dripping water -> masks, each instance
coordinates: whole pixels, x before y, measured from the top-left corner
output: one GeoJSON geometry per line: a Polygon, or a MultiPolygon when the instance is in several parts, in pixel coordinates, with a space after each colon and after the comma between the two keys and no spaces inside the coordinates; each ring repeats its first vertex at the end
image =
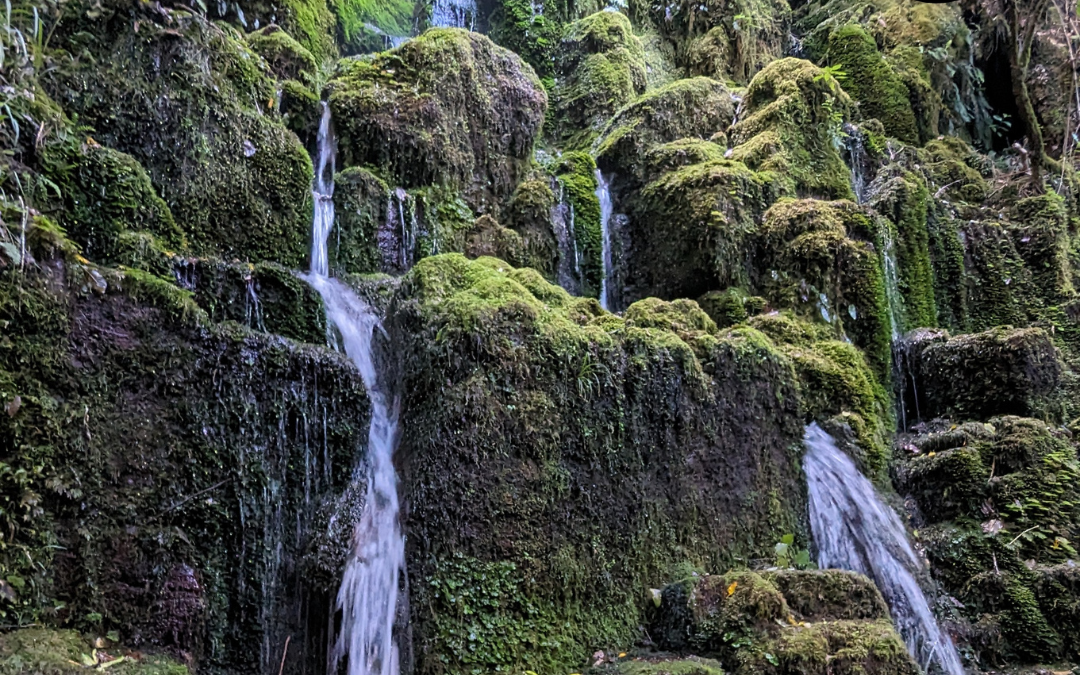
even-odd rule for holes
{"type": "Polygon", "coordinates": [[[477,6],[475,0],[434,0],[431,9],[430,22],[432,26],[448,28],[464,28],[474,31],[477,12],[477,6]]]}
{"type": "Polygon", "coordinates": [[[573,295],[578,295],[581,291],[580,264],[579,265],[576,237],[574,230],[574,219],[573,207],[567,198],[565,186],[561,180],[554,178],[554,186],[558,197],[555,204],[551,207],[549,216],[558,249],[557,274],[557,281],[560,286],[573,295]]]}
{"type": "Polygon", "coordinates": [[[847,163],[851,171],[851,179],[852,187],[857,203],[861,204],[865,203],[867,196],[867,179],[865,167],[868,160],[865,148],[865,141],[862,131],[853,125],[849,123],[843,126],[844,136],[844,147],[847,157],[847,163]]]}
{"type": "Polygon", "coordinates": [[[610,226],[613,211],[613,207],[608,180],[604,176],[598,168],[596,174],[597,185],[596,194],[599,201],[601,214],[602,271],[601,282],[600,303],[603,309],[611,311],[610,286],[612,263],[612,252],[610,226]]]}
{"type": "Polygon", "coordinates": [[[373,350],[373,336],[381,327],[377,314],[347,287],[329,276],[327,239],[333,224],[333,176],[335,144],[328,105],[324,104],[318,139],[317,170],[313,190],[316,200],[312,231],[311,272],[303,278],[323,297],[329,322],[337,329],[341,346],[360,372],[372,406],[367,455],[367,488],[363,511],[353,533],[352,546],[336,601],[336,607],[341,613],[340,629],[330,651],[330,673],[338,673],[338,665],[346,658],[348,675],[398,675],[399,659],[393,631],[398,601],[399,580],[404,573],[404,539],[400,523],[396,473],[392,461],[398,433],[398,413],[380,386],[373,350]]]}
{"type": "Polygon", "coordinates": [[[964,671],[957,651],[951,639],[938,625],[916,580],[921,564],[907,538],[903,525],[895,512],[880,500],[870,482],[860,473],[851,459],[837,447],[833,438],[813,422],[805,430],[804,441],[806,452],[803,463],[808,482],[809,510],[813,538],[818,550],[818,567],[846,569],[864,574],[873,580],[888,603],[893,619],[911,654],[926,669],[934,663],[947,675],[963,675],[964,671]]]}

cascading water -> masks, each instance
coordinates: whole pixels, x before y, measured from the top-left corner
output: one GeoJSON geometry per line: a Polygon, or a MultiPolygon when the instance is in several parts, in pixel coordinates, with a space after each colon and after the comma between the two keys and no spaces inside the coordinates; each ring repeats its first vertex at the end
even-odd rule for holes
{"type": "Polygon", "coordinates": [[[475,21],[477,13],[477,6],[475,0],[435,0],[431,7],[430,22],[433,27],[465,28],[471,30],[475,29],[475,21]]]}
{"type": "Polygon", "coordinates": [[[596,176],[597,184],[596,195],[599,200],[601,215],[602,271],[601,283],[600,302],[603,309],[610,311],[609,285],[611,277],[612,261],[612,252],[610,227],[613,211],[613,206],[608,182],[599,169],[596,169],[596,176]]]}
{"type": "Polygon", "coordinates": [[[558,250],[557,272],[556,277],[558,284],[568,292],[574,295],[580,294],[581,290],[580,267],[574,225],[574,216],[573,205],[566,199],[566,190],[561,180],[555,180],[553,185],[558,197],[556,203],[550,208],[549,217],[555,237],[558,250]]]}
{"type": "Polygon", "coordinates": [[[837,447],[833,438],[813,422],[805,429],[804,441],[806,452],[803,463],[808,482],[810,520],[813,537],[818,549],[818,563],[821,568],[839,568],[862,573],[873,580],[889,605],[892,616],[910,652],[925,669],[935,663],[947,675],[963,675],[964,671],[957,651],[951,639],[938,625],[916,580],[921,563],[908,541],[903,525],[896,513],[879,499],[871,483],[860,473],[851,459],[837,447]]]}
{"type": "Polygon", "coordinates": [[[329,110],[325,103],[318,138],[318,155],[314,191],[316,202],[312,232],[311,272],[303,277],[322,296],[330,323],[337,328],[344,351],[359,370],[371,401],[372,413],[367,456],[367,489],[363,512],[355,528],[352,547],[337,598],[337,609],[341,611],[340,631],[330,653],[330,673],[336,673],[341,658],[348,658],[348,675],[398,675],[399,657],[393,634],[398,599],[399,579],[404,570],[404,539],[400,524],[396,472],[392,461],[398,433],[398,413],[381,388],[373,353],[373,337],[381,326],[376,312],[336,279],[329,278],[327,240],[333,221],[333,178],[335,144],[329,110]]]}

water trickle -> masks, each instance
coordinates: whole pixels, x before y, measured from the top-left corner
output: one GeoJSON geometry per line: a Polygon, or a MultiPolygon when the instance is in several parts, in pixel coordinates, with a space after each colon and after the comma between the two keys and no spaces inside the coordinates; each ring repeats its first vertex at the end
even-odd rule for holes
{"type": "Polygon", "coordinates": [[[957,651],[951,639],[938,625],[916,580],[921,564],[896,513],[879,499],[871,483],[860,473],[851,459],[837,447],[833,438],[813,422],[805,430],[804,441],[806,452],[803,463],[808,482],[810,520],[813,537],[818,550],[818,563],[821,568],[838,568],[862,573],[873,580],[888,604],[894,621],[911,654],[925,669],[934,663],[948,675],[963,675],[964,671],[957,651]]]}
{"type": "Polygon", "coordinates": [[[613,207],[608,180],[604,176],[598,168],[596,172],[597,186],[596,195],[599,201],[601,214],[602,270],[600,300],[601,308],[611,311],[610,286],[612,263],[612,252],[610,227],[613,211],[613,207]]]}
{"type": "Polygon", "coordinates": [[[857,203],[861,204],[865,202],[867,196],[866,191],[867,184],[866,165],[868,158],[866,153],[864,137],[862,131],[853,125],[848,123],[842,127],[845,134],[844,145],[847,163],[851,173],[852,190],[855,194],[857,203]]]}
{"type": "Polygon", "coordinates": [[[477,12],[477,6],[475,0],[434,0],[431,9],[430,22],[433,27],[446,27],[465,28],[474,31],[477,12]]]}
{"type": "Polygon", "coordinates": [[[380,386],[373,350],[373,336],[381,327],[377,314],[350,289],[328,275],[327,238],[333,223],[333,170],[335,149],[329,110],[325,103],[318,138],[317,171],[313,191],[317,199],[314,217],[311,273],[302,277],[322,296],[330,324],[336,327],[340,345],[361,373],[372,407],[367,456],[367,488],[363,511],[355,527],[351,550],[335,605],[341,613],[340,629],[331,651],[330,673],[336,673],[341,659],[347,659],[348,675],[398,675],[399,659],[393,631],[398,599],[399,580],[404,571],[404,539],[400,522],[396,472],[392,461],[397,439],[398,413],[380,386]]]}
{"type": "Polygon", "coordinates": [[[554,185],[557,196],[557,202],[550,208],[550,219],[558,250],[557,272],[557,280],[559,285],[573,295],[579,295],[581,287],[577,251],[576,239],[573,220],[573,208],[566,198],[566,191],[562,181],[555,179],[554,185]]]}
{"type": "Polygon", "coordinates": [[[321,119],[317,137],[317,152],[316,171],[313,183],[312,193],[314,205],[312,236],[311,272],[313,276],[328,277],[329,271],[327,239],[334,223],[334,206],[333,199],[336,150],[336,139],[333,132],[331,113],[328,103],[323,100],[321,119]]]}
{"type": "Polygon", "coordinates": [[[255,330],[266,332],[263,316],[263,311],[256,287],[256,283],[254,279],[251,275],[247,275],[244,279],[246,288],[245,301],[245,319],[246,325],[255,330]]]}

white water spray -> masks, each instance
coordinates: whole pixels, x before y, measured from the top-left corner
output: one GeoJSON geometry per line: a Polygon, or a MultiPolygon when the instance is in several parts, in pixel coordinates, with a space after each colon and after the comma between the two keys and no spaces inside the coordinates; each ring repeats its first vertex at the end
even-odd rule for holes
{"type": "Polygon", "coordinates": [[[893,619],[910,652],[925,670],[935,662],[946,675],[963,675],[964,671],[957,651],[951,639],[938,625],[915,576],[922,566],[909,542],[903,526],[897,514],[879,499],[871,483],[860,473],[851,459],[837,447],[833,438],[813,422],[805,429],[804,441],[806,452],[803,463],[808,482],[810,520],[813,537],[818,549],[818,567],[846,569],[864,574],[873,580],[889,605],[893,619]]]}
{"type": "Polygon", "coordinates": [[[325,304],[328,319],[337,329],[345,352],[361,373],[372,407],[367,456],[367,491],[363,512],[354,532],[351,552],[338,593],[336,607],[342,613],[340,630],[330,653],[329,674],[337,673],[341,659],[348,658],[348,675],[398,675],[400,658],[393,637],[400,577],[405,565],[404,539],[399,519],[398,480],[392,461],[398,434],[398,413],[381,388],[373,352],[373,339],[376,330],[382,330],[377,314],[350,289],[329,276],[327,241],[335,217],[332,203],[335,145],[329,109],[325,102],[318,137],[317,171],[313,189],[316,205],[313,221],[311,273],[303,277],[321,296],[325,304]]]}
{"type": "Polygon", "coordinates": [[[439,27],[463,28],[474,31],[477,12],[477,6],[475,0],[434,0],[431,7],[430,22],[432,26],[439,27]]]}
{"type": "Polygon", "coordinates": [[[609,280],[611,276],[612,262],[612,253],[610,229],[610,223],[613,212],[613,206],[608,181],[598,168],[596,172],[597,186],[596,195],[599,201],[601,214],[602,258],[602,275],[601,282],[600,303],[603,309],[610,311],[609,286],[609,280]]]}

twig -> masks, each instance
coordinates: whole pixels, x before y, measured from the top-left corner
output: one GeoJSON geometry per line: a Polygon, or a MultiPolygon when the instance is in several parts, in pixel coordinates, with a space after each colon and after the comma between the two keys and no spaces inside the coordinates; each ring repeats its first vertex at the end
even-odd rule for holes
{"type": "Polygon", "coordinates": [[[279,669],[279,675],[282,675],[287,653],[291,638],[291,633],[286,639],[284,647],[281,661],[279,669]]]}
{"type": "Polygon", "coordinates": [[[227,478],[207,488],[189,496],[174,504],[163,511],[163,513],[167,513],[178,508],[184,504],[200,496],[201,495],[213,490],[233,480],[232,478],[227,478]]]}
{"type": "Polygon", "coordinates": [[[1022,532],[1008,544],[1006,546],[1007,548],[1012,546],[1014,544],[1024,535],[1034,530],[1038,529],[1038,526],[1034,526],[1022,532]]]}

